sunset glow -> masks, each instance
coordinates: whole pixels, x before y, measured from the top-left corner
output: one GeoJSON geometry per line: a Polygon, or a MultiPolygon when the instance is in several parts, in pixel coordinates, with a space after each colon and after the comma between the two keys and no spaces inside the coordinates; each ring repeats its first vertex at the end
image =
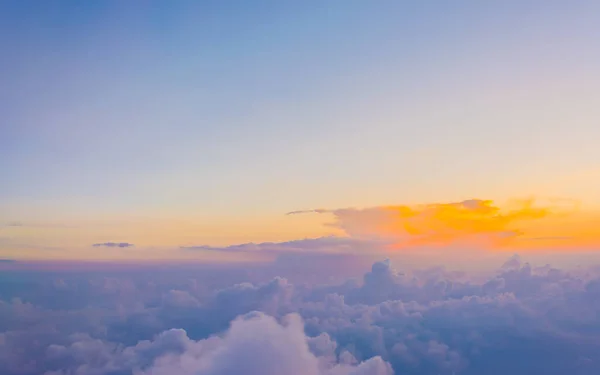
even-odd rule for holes
{"type": "MultiPolygon", "coordinates": [[[[470,248],[488,251],[599,252],[600,168],[598,86],[599,81],[595,5],[534,6],[506,5],[457,7],[441,3],[431,7],[420,4],[327,4],[318,9],[303,3],[264,11],[247,3],[233,13],[224,5],[195,4],[160,8],[109,3],[95,7],[41,6],[34,11],[18,5],[4,5],[2,35],[15,36],[5,42],[1,79],[8,91],[0,105],[0,176],[0,258],[85,260],[184,259],[233,261],[250,255],[199,251],[192,253],[181,248],[228,248],[250,243],[277,243],[333,236],[363,241],[353,252],[378,252],[383,242],[389,251],[417,252],[425,248],[470,248]],[[108,243],[128,243],[127,247],[93,246],[108,243]],[[374,241],[372,250],[363,248],[364,241],[374,241]],[[284,215],[312,209],[312,214],[284,215]]],[[[318,248],[325,252],[339,252],[341,248],[318,248]]]]}
{"type": "Polygon", "coordinates": [[[0,375],[600,375],[600,0],[412,0],[241,1],[205,0],[0,0],[0,375]]]}

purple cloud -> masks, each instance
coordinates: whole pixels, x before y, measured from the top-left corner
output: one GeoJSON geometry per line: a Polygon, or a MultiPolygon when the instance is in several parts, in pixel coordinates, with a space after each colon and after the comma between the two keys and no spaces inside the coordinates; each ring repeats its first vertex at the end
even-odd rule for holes
{"type": "Polygon", "coordinates": [[[120,374],[179,374],[228,375],[237,373],[258,374],[288,373],[293,374],[337,375],[398,374],[530,374],[532,369],[547,375],[594,375],[600,363],[600,268],[562,270],[547,265],[536,266],[515,255],[496,271],[477,276],[436,267],[417,270],[398,262],[378,261],[341,281],[327,277],[347,265],[347,255],[329,257],[325,267],[318,266],[323,258],[307,253],[267,265],[161,266],[127,268],[99,267],[85,274],[68,272],[38,272],[35,278],[21,277],[17,270],[7,275],[0,288],[0,373],[9,375],[120,374]]]}
{"type": "Polygon", "coordinates": [[[333,212],[332,210],[322,209],[313,209],[309,210],[299,210],[287,212],[286,215],[294,215],[312,213],[317,213],[321,214],[322,213],[333,212]]]}
{"type": "Polygon", "coordinates": [[[327,236],[316,238],[311,238],[281,242],[248,243],[221,247],[215,247],[206,245],[192,246],[181,246],[180,248],[184,250],[210,251],[223,252],[250,253],[273,253],[277,254],[284,253],[315,253],[319,252],[328,253],[377,253],[386,242],[382,241],[353,239],[348,237],[327,236]]]}
{"type": "Polygon", "coordinates": [[[94,247],[110,247],[115,248],[113,247],[123,248],[132,247],[135,245],[130,243],[124,242],[106,242],[104,243],[98,243],[91,245],[94,247]]]}

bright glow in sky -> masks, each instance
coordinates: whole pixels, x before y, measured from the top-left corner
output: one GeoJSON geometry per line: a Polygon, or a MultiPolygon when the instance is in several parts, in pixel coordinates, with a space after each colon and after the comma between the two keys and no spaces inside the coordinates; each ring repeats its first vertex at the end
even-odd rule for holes
{"type": "Polygon", "coordinates": [[[400,232],[417,233],[426,244],[464,239],[464,233],[521,231],[509,248],[599,248],[600,168],[600,24],[600,3],[591,1],[379,2],[334,0],[325,2],[120,2],[40,2],[34,7],[23,2],[0,3],[0,225],[0,257],[82,259],[144,257],[166,258],[181,257],[180,246],[223,246],[246,242],[283,241],[332,235],[398,236],[400,232]],[[512,212],[508,201],[528,197],[579,202],[568,217],[547,214],[524,221],[493,217],[499,212],[512,212]],[[339,214],[351,206],[358,212],[399,210],[400,215],[384,223],[360,214],[360,226],[350,231],[344,224],[359,223],[339,214]],[[467,218],[450,203],[472,199],[494,200],[483,205],[486,211],[467,218]],[[325,215],[284,215],[291,210],[330,209],[325,215]],[[91,246],[111,242],[133,243],[136,249],[91,246]]]}

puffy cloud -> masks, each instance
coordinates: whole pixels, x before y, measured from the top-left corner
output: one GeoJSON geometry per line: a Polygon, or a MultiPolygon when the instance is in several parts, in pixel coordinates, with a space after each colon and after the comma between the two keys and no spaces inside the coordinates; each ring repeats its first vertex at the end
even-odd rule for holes
{"type": "MultiPolygon", "coordinates": [[[[309,348],[309,342],[304,333],[300,317],[296,315],[285,316],[283,324],[278,323],[275,319],[260,313],[253,313],[235,320],[224,336],[208,348],[197,347],[176,355],[168,355],[157,360],[153,367],[149,368],[144,374],[165,375],[169,374],[192,375],[227,375],[240,374],[257,375],[280,374],[317,375],[322,374],[339,375],[362,374],[383,375],[392,374],[391,367],[379,358],[375,357],[357,365],[332,363],[320,360],[309,348]]],[[[335,355],[331,350],[321,350],[326,355],[335,355]]],[[[316,339],[312,339],[313,347],[316,339]]],[[[201,342],[196,344],[203,346],[201,342]]]]}
{"type": "Polygon", "coordinates": [[[515,254],[509,258],[502,266],[501,269],[504,271],[516,270],[520,269],[522,263],[521,258],[518,254],[515,254]]]}
{"type": "Polygon", "coordinates": [[[600,272],[597,268],[562,270],[546,265],[536,266],[514,255],[494,272],[483,277],[447,270],[440,266],[419,270],[404,269],[400,273],[389,260],[375,262],[358,280],[313,282],[333,271],[298,262],[294,275],[305,275],[297,283],[283,277],[272,277],[273,273],[285,276],[293,270],[291,263],[233,269],[220,266],[157,270],[105,269],[92,272],[3,273],[0,291],[0,373],[8,375],[97,375],[214,374],[253,373],[295,373],[324,375],[373,374],[391,374],[390,365],[397,374],[528,374],[532,373],[588,375],[595,374],[600,363],[600,272]]]}
{"type": "Polygon", "coordinates": [[[51,345],[46,349],[45,358],[47,366],[55,368],[46,372],[46,374],[62,373],[67,374],[131,374],[145,368],[151,367],[157,358],[174,353],[182,353],[195,343],[187,337],[186,332],[180,329],[172,329],[161,333],[152,340],[141,341],[134,346],[126,347],[115,343],[93,338],[85,334],[77,334],[69,337],[70,343],[66,345],[51,345]]]}
{"type": "Polygon", "coordinates": [[[46,375],[55,374],[92,374],[181,375],[231,375],[244,373],[250,375],[286,374],[319,375],[392,375],[391,367],[377,356],[362,363],[357,364],[338,361],[334,351],[335,345],[324,336],[320,343],[318,338],[309,338],[305,336],[301,319],[298,315],[285,316],[281,324],[271,317],[259,312],[254,312],[240,317],[233,321],[230,328],[221,337],[215,336],[199,341],[190,340],[184,330],[172,329],[161,333],[152,340],[142,341],[133,346],[125,347],[84,335],[73,335],[69,345],[50,345],[45,352],[47,364],[58,368],[44,372],[46,375]],[[317,353],[310,350],[311,345],[316,348],[317,353]]]}
{"type": "Polygon", "coordinates": [[[397,343],[392,347],[391,352],[396,361],[404,364],[410,367],[416,368],[420,367],[423,363],[429,362],[431,363],[429,367],[434,367],[435,371],[447,373],[448,372],[455,372],[464,369],[465,365],[464,360],[459,353],[449,348],[446,344],[440,343],[435,340],[425,341],[419,341],[416,337],[412,336],[406,339],[406,341],[397,343]],[[435,364],[435,366],[431,366],[431,364],[435,364]]]}
{"type": "MultiPolygon", "coordinates": [[[[287,214],[317,213],[333,215],[334,220],[330,225],[341,230],[352,238],[365,240],[384,239],[393,243],[392,248],[434,247],[455,245],[477,247],[498,247],[503,246],[526,247],[547,246],[552,243],[558,243],[563,246],[577,242],[578,238],[573,234],[579,224],[568,221],[556,222],[557,219],[564,218],[566,214],[573,214],[578,208],[577,203],[568,205],[551,202],[545,205],[537,204],[532,200],[514,200],[506,207],[502,208],[490,200],[471,199],[459,202],[426,204],[409,206],[405,205],[385,206],[360,209],[350,208],[327,210],[321,209],[315,210],[295,211],[287,214]],[[546,226],[538,226],[538,222],[550,223],[546,226]]],[[[596,229],[594,237],[598,241],[600,233],[596,229]]]]}
{"type": "Polygon", "coordinates": [[[166,306],[173,307],[199,307],[200,303],[197,298],[191,295],[188,291],[176,290],[171,290],[163,296],[163,302],[166,306]]]}
{"type": "Polygon", "coordinates": [[[256,310],[266,311],[273,314],[290,303],[293,293],[293,286],[289,284],[287,280],[283,278],[277,277],[269,282],[261,285],[256,286],[250,283],[241,283],[218,291],[215,296],[214,303],[215,308],[220,311],[225,312],[232,317],[245,311],[256,310]]]}

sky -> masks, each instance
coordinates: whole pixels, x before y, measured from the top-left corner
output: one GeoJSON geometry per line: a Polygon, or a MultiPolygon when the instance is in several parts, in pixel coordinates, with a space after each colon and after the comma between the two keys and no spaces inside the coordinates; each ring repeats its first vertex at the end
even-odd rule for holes
{"type": "Polygon", "coordinates": [[[600,46],[600,2],[544,0],[433,1],[365,0],[146,1],[0,0],[0,375],[348,375],[596,375],[600,373],[600,46]]]}
{"type": "Polygon", "coordinates": [[[0,257],[12,259],[246,259],[247,251],[187,251],[191,248],[230,250],[249,242],[284,248],[291,242],[335,236],[356,241],[350,248],[364,249],[363,241],[374,241],[386,252],[425,247],[474,247],[496,250],[590,251],[600,249],[600,156],[599,139],[600,29],[597,20],[600,4],[592,1],[376,2],[334,0],[326,2],[234,1],[121,2],[9,1],[0,3],[0,257]],[[318,210],[295,215],[285,213],[318,210]]]}

